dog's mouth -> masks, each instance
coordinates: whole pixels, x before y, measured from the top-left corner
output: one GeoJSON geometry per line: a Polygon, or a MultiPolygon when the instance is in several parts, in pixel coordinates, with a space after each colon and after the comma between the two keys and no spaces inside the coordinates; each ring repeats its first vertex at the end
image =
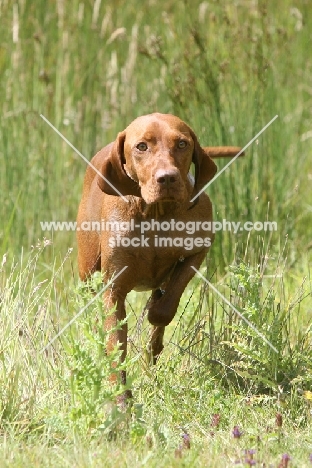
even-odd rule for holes
{"type": "Polygon", "coordinates": [[[153,199],[145,200],[146,203],[150,205],[163,204],[167,205],[170,204],[179,204],[183,202],[184,200],[179,197],[171,196],[156,196],[158,197],[153,197],[153,199]]]}
{"type": "Polygon", "coordinates": [[[180,205],[180,203],[172,197],[170,198],[165,198],[154,200],[151,202],[144,202],[146,203],[145,207],[143,211],[144,216],[150,216],[158,220],[159,216],[163,216],[166,213],[172,213],[172,210],[177,210],[180,205]]]}
{"type": "Polygon", "coordinates": [[[173,196],[160,196],[159,198],[158,196],[154,203],[161,202],[168,202],[177,201],[175,197],[173,196]]]}
{"type": "Polygon", "coordinates": [[[173,203],[176,204],[182,204],[186,201],[190,194],[185,190],[183,186],[179,187],[172,188],[168,188],[148,187],[150,186],[144,187],[144,185],[141,189],[141,195],[145,202],[145,203],[150,204],[162,203],[167,204],[173,203]]]}

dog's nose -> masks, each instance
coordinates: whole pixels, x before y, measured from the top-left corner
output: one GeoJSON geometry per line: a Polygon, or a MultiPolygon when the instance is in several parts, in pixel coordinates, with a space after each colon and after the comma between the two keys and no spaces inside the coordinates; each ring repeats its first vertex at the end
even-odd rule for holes
{"type": "Polygon", "coordinates": [[[164,187],[168,187],[172,185],[177,182],[178,178],[177,177],[177,171],[175,170],[166,170],[160,169],[156,171],[155,175],[155,179],[158,184],[164,187]]]}

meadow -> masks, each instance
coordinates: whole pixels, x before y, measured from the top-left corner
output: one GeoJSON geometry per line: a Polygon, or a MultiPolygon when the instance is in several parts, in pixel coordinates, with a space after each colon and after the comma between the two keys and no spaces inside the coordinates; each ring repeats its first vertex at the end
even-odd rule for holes
{"type": "MultiPolygon", "coordinates": [[[[0,218],[0,466],[81,467],[228,467],[233,466],[312,467],[312,290],[311,286],[312,232],[312,105],[311,8],[308,0],[260,0],[212,1],[64,0],[1,0],[0,5],[0,187],[1,191],[0,218]],[[245,146],[275,115],[279,116],[207,190],[214,206],[214,219],[238,222],[277,222],[277,231],[219,232],[200,272],[223,294],[218,295],[197,275],[187,287],[180,304],[178,314],[166,331],[166,347],[155,368],[147,363],[146,348],[150,331],[143,310],[148,294],[130,293],[127,308],[130,327],[130,350],[126,365],[133,394],[133,406],[124,414],[113,404],[121,389],[107,384],[113,356],[108,358],[104,351],[107,338],[102,326],[104,312],[101,300],[94,301],[50,346],[46,346],[91,299],[90,286],[79,283],[75,232],[42,232],[40,221],[75,221],[87,163],[40,117],[48,119],[88,160],[139,115],[157,112],[177,114],[193,128],[203,146],[232,145],[245,146]],[[270,345],[229,306],[225,298],[264,336],[270,345]]],[[[102,286],[100,274],[89,281],[96,291],[102,286]]],[[[218,160],[219,171],[228,161],[218,160]]]]}

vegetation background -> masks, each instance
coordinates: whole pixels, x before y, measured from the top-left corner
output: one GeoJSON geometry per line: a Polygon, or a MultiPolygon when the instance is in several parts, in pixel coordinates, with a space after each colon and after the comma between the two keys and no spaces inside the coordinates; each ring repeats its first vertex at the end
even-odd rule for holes
{"type": "MultiPolygon", "coordinates": [[[[0,183],[2,198],[0,209],[0,466],[110,467],[241,466],[311,466],[312,393],[311,300],[312,68],[311,48],[312,14],[309,0],[163,1],[86,0],[58,1],[2,0],[0,4],[0,96],[1,116],[0,139],[0,183]],[[131,294],[128,303],[131,351],[127,362],[135,406],[124,415],[113,404],[118,389],[107,385],[110,362],[103,352],[107,338],[101,330],[102,304],[97,300],[49,348],[44,347],[90,299],[90,292],[78,282],[75,232],[41,232],[40,221],[75,221],[86,163],[39,117],[42,113],[88,160],[137,116],[157,111],[176,114],[192,126],[203,145],[246,145],[277,113],[279,117],[240,158],[209,188],[216,220],[278,222],[278,232],[219,233],[202,272],[235,307],[262,332],[278,352],[273,351],[218,295],[208,289],[200,278],[195,278],[186,290],[176,318],[166,332],[166,348],[155,369],[147,366],[145,352],[149,330],[142,317],[145,294],[131,294]]],[[[92,280],[93,288],[100,288],[100,277],[92,280]]],[[[219,161],[219,170],[228,161],[219,161]]]]}

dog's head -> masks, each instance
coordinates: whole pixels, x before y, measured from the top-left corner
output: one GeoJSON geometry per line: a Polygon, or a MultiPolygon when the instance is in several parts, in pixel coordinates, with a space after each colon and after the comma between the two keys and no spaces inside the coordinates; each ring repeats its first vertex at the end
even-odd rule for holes
{"type": "Polygon", "coordinates": [[[201,147],[194,133],[188,125],[173,115],[157,113],[140,117],[133,121],[123,132],[119,133],[116,140],[112,145],[110,153],[103,162],[101,170],[104,178],[98,177],[98,184],[102,191],[111,195],[118,195],[113,186],[123,195],[134,195],[142,198],[148,204],[164,201],[185,202],[198,192],[215,175],[217,168],[207,152],[201,147]],[[189,173],[192,162],[195,167],[195,177],[193,182],[189,173]],[[107,184],[107,179],[112,185],[107,184]]]}

